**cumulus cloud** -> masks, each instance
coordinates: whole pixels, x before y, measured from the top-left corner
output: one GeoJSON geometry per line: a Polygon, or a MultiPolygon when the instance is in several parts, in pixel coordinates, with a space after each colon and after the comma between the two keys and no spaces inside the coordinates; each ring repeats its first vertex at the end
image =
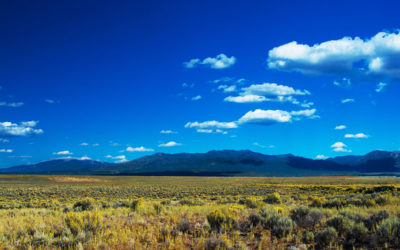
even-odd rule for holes
{"type": "Polygon", "coordinates": [[[387,90],[388,84],[383,82],[381,82],[377,84],[375,91],[379,93],[383,92],[387,90]]]}
{"type": "Polygon", "coordinates": [[[290,113],[286,111],[280,110],[267,110],[255,109],[257,110],[247,112],[245,115],[241,117],[238,121],[239,124],[249,123],[256,124],[263,124],[267,125],[277,123],[284,123],[291,122],[292,117],[290,113]]]}
{"type": "Polygon", "coordinates": [[[35,128],[38,122],[36,121],[27,121],[21,122],[18,124],[6,121],[7,122],[0,122],[0,136],[6,137],[23,136],[27,136],[40,134],[44,133],[42,129],[35,129],[35,128]]]}
{"type": "Polygon", "coordinates": [[[314,158],[318,160],[325,160],[329,158],[328,156],[322,155],[318,155],[314,158]]]}
{"type": "Polygon", "coordinates": [[[345,103],[354,103],[355,101],[355,99],[349,98],[347,99],[340,100],[342,101],[340,102],[344,104],[345,103]]]}
{"type": "Polygon", "coordinates": [[[301,90],[295,89],[289,86],[281,85],[274,83],[264,83],[262,84],[254,84],[247,87],[242,88],[238,96],[228,96],[223,100],[227,102],[244,103],[249,103],[272,102],[287,102],[291,103],[295,105],[299,105],[304,108],[309,108],[314,105],[314,103],[306,101],[301,102],[293,96],[300,95],[310,95],[311,93],[306,90],[301,90]]]}
{"type": "Polygon", "coordinates": [[[89,144],[87,142],[83,142],[79,145],[82,146],[88,146],[89,144]]]}
{"type": "Polygon", "coordinates": [[[178,132],[177,131],[167,130],[161,130],[160,133],[163,134],[177,134],[178,132]]]}
{"type": "Polygon", "coordinates": [[[54,104],[56,102],[54,100],[50,99],[45,99],[44,101],[50,104],[54,104]]]}
{"type": "Polygon", "coordinates": [[[68,150],[63,151],[55,152],[54,151],[53,155],[72,155],[73,153],[68,150]]]}
{"type": "Polygon", "coordinates": [[[180,146],[183,144],[179,143],[178,143],[174,141],[171,141],[166,143],[160,144],[159,143],[158,147],[173,147],[180,146]]]}
{"type": "Polygon", "coordinates": [[[398,58],[400,55],[400,31],[392,33],[384,32],[380,32],[371,38],[364,40],[358,37],[353,38],[347,37],[337,40],[332,40],[313,45],[299,44],[295,41],[283,45],[272,49],[268,54],[268,68],[289,71],[297,71],[306,74],[326,74],[343,76],[347,77],[352,76],[364,78],[377,79],[381,78],[400,79],[400,65],[398,58]]]}
{"type": "Polygon", "coordinates": [[[0,153],[12,153],[13,151],[13,149],[0,149],[0,153]]]}
{"type": "Polygon", "coordinates": [[[350,152],[352,151],[348,149],[346,144],[345,144],[342,142],[338,142],[334,143],[332,146],[331,144],[331,148],[333,148],[333,151],[338,152],[350,152]]]}
{"type": "Polygon", "coordinates": [[[344,125],[339,125],[335,127],[335,130],[341,130],[346,129],[346,126],[344,125]]]}
{"type": "Polygon", "coordinates": [[[150,152],[154,151],[154,149],[148,148],[142,147],[144,146],[136,147],[134,148],[129,146],[129,147],[126,148],[126,151],[131,152],[150,152]]]}
{"type": "Polygon", "coordinates": [[[355,134],[347,134],[346,133],[345,138],[357,138],[355,139],[364,138],[368,138],[369,136],[363,133],[359,133],[355,134]]]}
{"type": "Polygon", "coordinates": [[[196,101],[202,99],[202,96],[198,95],[191,98],[192,101],[196,101]]]}
{"type": "Polygon", "coordinates": [[[220,122],[213,120],[215,121],[195,122],[190,122],[186,123],[185,128],[208,129],[231,129],[236,128],[238,127],[236,123],[234,122],[220,122]]]}
{"type": "Polygon", "coordinates": [[[22,102],[10,102],[12,103],[4,102],[0,102],[0,106],[13,107],[20,107],[24,105],[24,103],[22,102]]]}
{"type": "Polygon", "coordinates": [[[232,66],[236,63],[236,58],[233,56],[229,57],[224,54],[220,54],[215,57],[216,58],[208,57],[203,60],[196,58],[184,63],[183,64],[185,68],[194,68],[200,65],[202,65],[215,69],[223,69],[228,68],[232,66]]]}

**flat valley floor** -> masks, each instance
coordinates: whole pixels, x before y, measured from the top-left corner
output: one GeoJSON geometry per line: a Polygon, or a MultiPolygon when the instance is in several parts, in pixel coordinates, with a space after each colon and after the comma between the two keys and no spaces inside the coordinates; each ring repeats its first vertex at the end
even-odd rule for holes
{"type": "Polygon", "coordinates": [[[0,249],[7,249],[355,249],[400,249],[400,178],[378,177],[315,177],[305,178],[231,177],[136,177],[21,175],[0,175],[0,249]]]}

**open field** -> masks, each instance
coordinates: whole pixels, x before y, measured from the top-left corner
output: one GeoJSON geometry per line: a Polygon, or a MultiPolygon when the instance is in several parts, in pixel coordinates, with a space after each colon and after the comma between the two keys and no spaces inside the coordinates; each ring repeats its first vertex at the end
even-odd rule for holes
{"type": "Polygon", "coordinates": [[[39,248],[48,249],[83,249],[278,249],[350,249],[354,248],[373,249],[395,249],[400,247],[400,178],[323,177],[301,178],[193,177],[136,177],[0,175],[0,248],[15,249],[39,248]]]}

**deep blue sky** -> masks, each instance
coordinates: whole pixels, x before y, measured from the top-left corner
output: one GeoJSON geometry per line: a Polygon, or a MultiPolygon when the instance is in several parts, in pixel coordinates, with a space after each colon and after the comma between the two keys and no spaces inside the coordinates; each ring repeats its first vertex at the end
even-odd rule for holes
{"type": "Polygon", "coordinates": [[[215,149],[248,149],[268,154],[290,153],[311,158],[352,154],[363,154],[375,149],[400,150],[399,118],[400,64],[396,60],[400,55],[400,18],[398,1],[100,1],[7,1],[0,1],[0,163],[0,167],[36,162],[62,157],[83,157],[110,162],[133,159],[156,152],[204,152],[215,149]],[[256,98],[258,102],[236,103],[224,99],[228,97],[256,98]],[[339,42],[346,40],[349,44],[342,47],[339,42]],[[296,40],[292,46],[279,47],[296,40]],[[161,130],[170,130],[175,133],[164,134],[161,130]],[[340,125],[345,125],[346,129],[334,129],[340,125]],[[354,99],[346,103],[341,102],[346,99],[354,99]],[[187,64],[192,59],[199,59],[187,64]]]}

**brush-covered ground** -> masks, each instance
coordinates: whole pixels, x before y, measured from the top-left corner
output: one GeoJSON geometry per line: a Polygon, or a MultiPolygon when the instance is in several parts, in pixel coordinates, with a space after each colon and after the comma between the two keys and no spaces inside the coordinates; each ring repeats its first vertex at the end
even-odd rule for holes
{"type": "Polygon", "coordinates": [[[400,178],[323,177],[309,178],[256,178],[234,177],[124,177],[0,175],[0,249],[7,249],[277,249],[400,249],[400,178]]]}

